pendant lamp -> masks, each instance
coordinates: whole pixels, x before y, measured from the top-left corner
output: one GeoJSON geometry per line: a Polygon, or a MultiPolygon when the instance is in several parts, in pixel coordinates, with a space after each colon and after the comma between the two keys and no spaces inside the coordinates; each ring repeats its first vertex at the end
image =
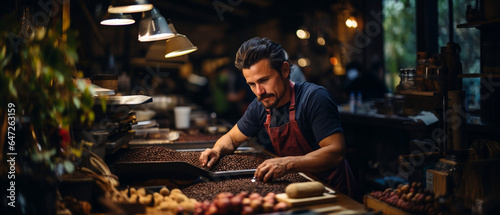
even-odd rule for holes
{"type": "Polygon", "coordinates": [[[174,37],[174,34],[169,27],[165,18],[160,14],[156,8],[149,11],[143,12],[139,27],[139,33],[138,40],[141,42],[147,42],[152,41],[163,40],[168,39],[174,37]]]}
{"type": "Polygon", "coordinates": [[[107,13],[103,18],[103,20],[99,23],[102,25],[109,25],[114,26],[129,25],[135,23],[135,21],[131,15],[130,14],[126,14],[118,13],[117,14],[111,13],[107,13]]]}
{"type": "Polygon", "coordinates": [[[179,34],[178,34],[173,25],[170,19],[167,21],[171,30],[175,35],[174,37],[167,40],[166,43],[166,51],[165,58],[168,58],[175,57],[187,54],[193,52],[197,50],[197,47],[193,45],[190,41],[185,35],[179,34]]]}
{"type": "Polygon", "coordinates": [[[108,12],[111,13],[135,13],[147,11],[151,10],[153,7],[152,3],[151,5],[148,0],[112,0],[110,7],[108,8],[108,12]]]}

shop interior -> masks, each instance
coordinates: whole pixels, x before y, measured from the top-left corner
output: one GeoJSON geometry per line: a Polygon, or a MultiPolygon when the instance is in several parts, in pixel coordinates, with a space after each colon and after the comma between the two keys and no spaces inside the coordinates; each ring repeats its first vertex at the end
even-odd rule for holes
{"type": "MultiPolygon", "coordinates": [[[[41,90],[47,94],[28,96],[28,100],[60,108],[76,119],[63,126],[77,155],[61,150],[61,143],[51,155],[42,152],[42,148],[50,151],[54,146],[31,140],[36,132],[30,124],[43,128],[47,115],[20,120],[14,125],[28,135],[17,134],[18,151],[25,148],[31,158],[26,164],[49,157],[43,166],[48,165],[52,171],[64,172],[82,165],[99,169],[107,174],[116,175],[119,189],[127,189],[129,197],[131,187],[152,187],[161,194],[159,186],[186,187],[192,178],[168,179],[173,175],[183,176],[188,172],[212,178],[225,177],[190,166],[156,166],[155,162],[147,163],[147,157],[177,150],[190,154],[197,149],[209,148],[238,121],[255,97],[241,73],[234,65],[235,55],[241,43],[253,37],[266,37],[282,45],[301,79],[325,87],[336,100],[345,137],[346,155],[364,199],[338,199],[349,207],[363,210],[363,214],[378,212],[383,214],[492,214],[499,211],[500,147],[500,48],[500,3],[492,0],[467,1],[463,0],[373,0],[296,1],[232,0],[148,0],[155,7],[145,12],[122,13],[120,19],[130,21],[122,25],[109,25],[102,21],[116,13],[110,13],[110,6],[121,1],[73,0],[31,1],[17,0],[2,3],[1,14],[11,14],[11,24],[2,18],[2,34],[8,35],[2,45],[15,44],[21,46],[29,41],[44,41],[44,35],[57,34],[48,29],[62,30],[68,56],[77,56],[71,60],[60,58],[42,46],[40,55],[53,56],[47,61],[70,62],[67,79],[59,78],[56,71],[53,78],[63,84],[73,78],[78,90],[90,85],[94,90],[80,92],[81,99],[66,107],[55,99],[34,101],[57,91],[41,90]],[[397,205],[383,196],[390,192],[401,192],[403,185],[410,186],[414,193],[432,192],[437,202],[434,209],[397,205]],[[165,23],[171,36],[160,40],[147,38],[153,31],[147,27],[148,23],[165,23]],[[176,55],[173,46],[183,44],[188,52],[176,55]],[[63,154],[73,165],[54,158],[63,154]],[[9,31],[10,24],[18,26],[19,34],[9,31]],[[41,151],[27,150],[36,143],[41,151]],[[131,149],[139,152],[135,157],[126,152],[131,149]],[[166,170],[158,174],[158,167],[166,170]],[[182,110],[185,118],[180,122],[182,110]]],[[[108,206],[98,199],[83,195],[95,179],[66,174],[56,174],[55,183],[61,193],[51,192],[51,186],[41,192],[53,197],[67,193],[89,201],[93,208],[92,213],[100,213],[108,206]]],[[[3,76],[6,99],[1,105],[8,107],[13,89],[23,95],[20,88],[3,76]]],[[[241,148],[243,154],[267,150],[256,138],[241,148]]],[[[128,206],[120,209],[143,213],[148,209],[128,206]]],[[[51,140],[55,128],[45,127],[41,132],[49,133],[46,138],[51,140]]],[[[3,141],[3,157],[8,158],[8,141],[3,141]]],[[[12,63],[5,62],[1,68],[10,71],[12,63]]],[[[8,184],[7,176],[1,177],[2,188],[8,184]]],[[[38,83],[25,87],[35,93],[38,83]]],[[[3,132],[10,124],[5,113],[3,132]]],[[[145,0],[123,0],[120,2],[141,2],[145,0]]],[[[182,191],[196,193],[194,187],[182,191]]],[[[252,173],[241,171],[241,175],[248,176],[252,173]]],[[[55,208],[41,207],[51,212],[55,208]]],[[[0,64],[7,57],[1,55],[0,64]]],[[[41,185],[33,184],[25,190],[41,185]]],[[[209,195],[198,198],[215,198],[209,195]]],[[[22,111],[17,109],[18,119],[22,111]]],[[[43,185],[48,182],[37,180],[43,185]]]]}

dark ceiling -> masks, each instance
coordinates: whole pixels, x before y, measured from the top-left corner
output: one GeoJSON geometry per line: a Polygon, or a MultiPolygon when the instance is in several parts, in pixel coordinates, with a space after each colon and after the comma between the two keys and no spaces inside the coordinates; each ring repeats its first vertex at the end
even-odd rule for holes
{"type": "MultiPolygon", "coordinates": [[[[155,6],[166,19],[171,19],[179,33],[186,34],[199,49],[196,53],[191,54],[192,58],[216,57],[222,55],[234,54],[235,49],[245,40],[257,35],[256,28],[272,21],[279,23],[271,26],[276,30],[283,33],[292,34],[309,19],[319,12],[329,13],[333,4],[337,2],[336,0],[305,1],[293,0],[288,1],[280,0],[274,1],[262,0],[149,0],[155,6]],[[213,50],[225,49],[219,52],[213,50]]],[[[96,23],[105,13],[110,1],[86,0],[71,0],[71,9],[72,25],[76,23],[89,24],[88,19],[84,21],[82,15],[84,8],[79,7],[83,1],[86,8],[96,23]]],[[[141,13],[132,14],[136,22],[135,26],[130,27],[130,32],[135,32],[138,22],[141,18],[141,13]]],[[[137,53],[132,44],[131,53],[137,53]]],[[[101,31],[106,29],[99,27],[101,31]]],[[[136,46],[143,46],[143,43],[136,46]]]]}
{"type": "Polygon", "coordinates": [[[275,1],[265,0],[171,0],[167,1],[163,0],[150,0],[161,12],[164,16],[173,19],[183,20],[189,22],[201,24],[227,24],[234,30],[260,24],[272,19],[278,19],[285,20],[290,24],[283,26],[286,28],[294,28],[301,23],[304,16],[308,14],[314,14],[314,11],[321,10],[328,10],[330,5],[337,1],[313,1],[293,0],[289,1],[279,0],[275,1]]]}
{"type": "MultiPolygon", "coordinates": [[[[294,35],[297,29],[307,23],[311,25],[316,25],[319,19],[314,18],[319,12],[332,15],[332,5],[346,1],[330,0],[306,1],[300,0],[169,0],[149,0],[165,18],[171,19],[179,33],[187,35],[193,44],[198,45],[198,51],[189,55],[191,60],[199,61],[209,58],[216,58],[233,55],[242,42],[254,36],[265,36],[288,43],[294,44],[287,35],[294,35]]],[[[71,27],[79,31],[80,44],[86,44],[80,47],[79,53],[81,61],[105,61],[110,51],[122,62],[126,62],[132,57],[144,57],[150,43],[140,43],[136,40],[139,22],[141,18],[141,13],[132,14],[136,21],[135,25],[114,27],[98,25],[100,21],[106,12],[111,0],[51,0],[55,2],[70,2],[71,27]]],[[[33,0],[18,0],[14,1],[2,1],[0,10],[3,14],[13,10],[21,14],[23,5],[30,5],[40,10],[39,2],[50,2],[50,0],[43,1],[33,0]]]]}

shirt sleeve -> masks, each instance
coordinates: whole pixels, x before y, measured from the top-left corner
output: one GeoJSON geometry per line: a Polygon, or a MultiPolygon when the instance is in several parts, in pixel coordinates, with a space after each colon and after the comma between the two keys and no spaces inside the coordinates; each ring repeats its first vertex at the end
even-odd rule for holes
{"type": "Polygon", "coordinates": [[[311,100],[309,104],[309,108],[307,108],[310,121],[309,121],[314,135],[317,142],[318,143],[325,138],[337,132],[343,132],[339,115],[337,105],[332,95],[324,88],[320,88],[313,91],[310,96],[311,100]]]}
{"type": "Polygon", "coordinates": [[[256,136],[259,131],[263,126],[264,121],[266,116],[266,112],[265,109],[260,103],[257,99],[254,99],[247,108],[247,109],[244,114],[237,123],[238,128],[245,136],[250,137],[256,136]]]}

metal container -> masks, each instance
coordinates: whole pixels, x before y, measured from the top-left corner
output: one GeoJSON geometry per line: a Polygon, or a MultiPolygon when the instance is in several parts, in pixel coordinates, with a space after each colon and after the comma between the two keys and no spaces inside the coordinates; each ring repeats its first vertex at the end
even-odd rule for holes
{"type": "Polygon", "coordinates": [[[415,90],[416,88],[415,80],[416,76],[416,69],[414,68],[402,68],[404,69],[400,69],[400,86],[401,86],[403,90],[415,90]]]}

